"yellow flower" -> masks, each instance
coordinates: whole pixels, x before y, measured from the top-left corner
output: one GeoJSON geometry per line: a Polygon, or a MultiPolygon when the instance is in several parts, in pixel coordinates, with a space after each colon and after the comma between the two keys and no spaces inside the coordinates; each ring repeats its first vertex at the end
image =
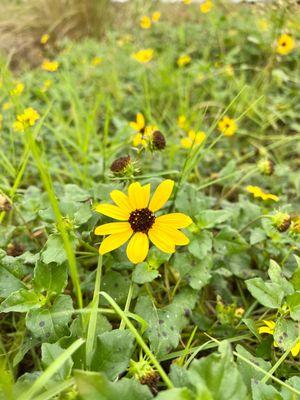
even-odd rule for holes
{"type": "Polygon", "coordinates": [[[97,57],[97,56],[93,58],[92,61],[92,65],[95,66],[96,66],[102,63],[102,59],[101,57],[97,57]]]}
{"type": "Polygon", "coordinates": [[[47,59],[45,59],[42,64],[42,69],[49,72],[53,72],[57,71],[58,67],[59,67],[59,63],[56,61],[51,61],[47,59]]]}
{"type": "Polygon", "coordinates": [[[194,130],[190,130],[188,133],[188,136],[182,139],[181,140],[181,146],[186,149],[188,149],[201,144],[205,139],[206,138],[206,134],[203,132],[197,132],[197,134],[194,130]]]}
{"type": "MultiPolygon", "coordinates": [[[[263,321],[265,325],[259,328],[258,330],[259,334],[265,333],[274,336],[275,329],[276,323],[273,321],[263,320],[263,321]]],[[[292,346],[291,353],[293,357],[294,357],[298,355],[300,351],[300,341],[299,339],[293,347],[292,346]]],[[[277,345],[279,344],[274,341],[274,343],[273,343],[275,347],[280,347],[277,345]]]]}
{"type": "Polygon", "coordinates": [[[179,128],[184,129],[186,129],[188,125],[187,120],[185,115],[180,115],[177,120],[177,124],[179,128]]]}
{"type": "Polygon", "coordinates": [[[192,0],[182,0],[183,3],[187,5],[190,4],[191,4],[192,0]]]}
{"type": "Polygon", "coordinates": [[[45,80],[43,85],[41,89],[42,92],[46,92],[49,89],[53,82],[51,81],[53,80],[48,79],[46,80],[45,80]]]}
{"type": "Polygon", "coordinates": [[[161,17],[161,13],[158,11],[156,11],[152,13],[152,22],[154,23],[159,21],[161,17]]]}
{"type": "Polygon", "coordinates": [[[142,113],[137,113],[136,117],[136,121],[133,121],[129,123],[132,128],[136,131],[139,132],[143,132],[145,128],[145,119],[142,113]]]}
{"type": "Polygon", "coordinates": [[[132,263],[136,264],[144,261],[147,256],[149,248],[149,239],[157,248],[166,253],[171,254],[175,252],[175,245],[187,245],[190,241],[179,229],[189,226],[192,222],[190,217],[181,213],[174,213],[158,216],[154,214],[165,205],[171,195],[175,181],[169,180],[165,180],[159,184],[150,201],[150,184],[143,186],[138,182],[130,184],[127,195],[118,190],[114,190],[109,194],[116,205],[108,204],[101,204],[96,207],[96,211],[109,217],[116,219],[121,222],[108,223],[95,228],[95,235],[110,235],[102,241],[99,251],[102,255],[122,246],[129,240],[126,251],[127,256],[132,263]]]}
{"type": "Polygon", "coordinates": [[[260,198],[265,201],[268,200],[279,201],[279,200],[278,196],[274,195],[275,194],[265,193],[260,187],[256,186],[248,185],[246,188],[246,189],[249,193],[253,194],[255,198],[260,198]]]}
{"type": "Polygon", "coordinates": [[[206,13],[210,12],[213,6],[213,5],[212,1],[208,0],[204,1],[201,5],[200,3],[200,12],[205,13],[206,13]]]}
{"type": "Polygon", "coordinates": [[[181,55],[177,60],[177,65],[180,67],[182,67],[190,63],[191,61],[191,57],[188,55],[181,55]]]}
{"type": "Polygon", "coordinates": [[[225,66],[225,67],[224,71],[226,75],[230,77],[234,76],[234,70],[232,66],[233,65],[228,64],[230,65],[225,66]]]}
{"type": "Polygon", "coordinates": [[[11,102],[5,102],[2,107],[3,110],[5,111],[13,107],[13,103],[11,102]]]}
{"type": "Polygon", "coordinates": [[[14,88],[10,92],[10,96],[12,97],[21,95],[24,90],[24,84],[20,82],[16,84],[14,88]]]}
{"type": "Polygon", "coordinates": [[[30,108],[25,109],[23,113],[18,115],[17,116],[16,120],[13,124],[13,128],[15,131],[24,132],[25,129],[29,127],[34,126],[36,122],[39,118],[40,116],[36,110],[30,107],[30,108]]]}
{"type": "Polygon", "coordinates": [[[143,29],[149,29],[151,27],[152,23],[150,17],[149,17],[145,15],[140,18],[140,27],[143,29]]]}
{"type": "Polygon", "coordinates": [[[263,31],[263,32],[268,30],[269,24],[267,20],[265,19],[260,19],[258,22],[258,26],[261,31],[263,31]]]}
{"type": "Polygon", "coordinates": [[[237,129],[237,125],[234,119],[229,118],[228,116],[224,116],[224,118],[219,122],[218,127],[219,131],[225,135],[223,136],[233,136],[235,133],[237,129]]]}
{"type": "Polygon", "coordinates": [[[143,64],[150,62],[152,59],[154,54],[154,50],[149,48],[147,49],[143,49],[137,52],[132,54],[131,57],[137,61],[143,64]]]}
{"type": "Polygon", "coordinates": [[[276,52],[280,54],[281,55],[286,55],[290,53],[295,47],[295,42],[292,36],[288,34],[283,34],[277,39],[276,46],[276,52]]]}
{"type": "Polygon", "coordinates": [[[292,218],[291,231],[292,233],[296,234],[300,234],[300,216],[296,216],[292,218]]]}
{"type": "Polygon", "coordinates": [[[50,35],[48,34],[43,34],[40,39],[40,43],[44,45],[49,41],[50,35]]]}

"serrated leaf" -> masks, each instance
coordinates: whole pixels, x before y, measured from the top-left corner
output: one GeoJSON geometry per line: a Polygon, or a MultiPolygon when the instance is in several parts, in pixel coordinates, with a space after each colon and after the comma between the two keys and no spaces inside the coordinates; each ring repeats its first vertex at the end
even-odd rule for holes
{"type": "Polygon", "coordinates": [[[251,294],[257,300],[263,305],[267,307],[274,308],[278,308],[281,306],[284,296],[284,292],[280,285],[275,283],[265,282],[260,278],[253,278],[246,281],[246,285],[251,294]]]}

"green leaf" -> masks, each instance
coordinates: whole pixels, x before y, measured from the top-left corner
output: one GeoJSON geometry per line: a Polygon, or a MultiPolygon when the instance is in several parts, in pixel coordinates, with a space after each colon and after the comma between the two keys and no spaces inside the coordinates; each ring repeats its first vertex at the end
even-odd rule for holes
{"type": "Polygon", "coordinates": [[[250,239],[250,244],[253,245],[261,242],[265,240],[267,236],[264,230],[260,228],[254,228],[251,230],[250,239]]]}
{"type": "MultiPolygon", "coordinates": [[[[44,249],[41,254],[42,260],[45,264],[49,264],[53,262],[54,263],[61,264],[67,260],[67,256],[65,250],[63,240],[62,240],[60,235],[58,234],[53,234],[49,236],[44,249]]],[[[70,236],[70,240],[74,250],[75,250],[75,246],[76,240],[74,237],[70,236]]]]}
{"type": "Polygon", "coordinates": [[[59,295],[55,300],[52,306],[30,311],[26,317],[26,327],[32,332],[33,336],[42,341],[53,342],[57,341],[61,337],[68,333],[68,325],[71,319],[73,308],[72,300],[70,296],[66,295],[59,295]]]}
{"type": "Polygon", "coordinates": [[[211,274],[210,271],[212,267],[213,263],[212,258],[210,257],[206,257],[206,258],[200,261],[198,261],[197,265],[191,268],[189,272],[185,277],[190,287],[196,290],[200,290],[201,289],[208,284],[211,278],[211,274]]]}
{"type": "Polygon", "coordinates": [[[280,285],[273,283],[265,282],[260,278],[253,278],[246,281],[246,285],[251,294],[257,300],[263,305],[270,308],[278,308],[281,306],[284,296],[284,292],[280,285]]]}
{"type": "MultiPolygon", "coordinates": [[[[251,380],[253,379],[257,380],[261,380],[265,375],[239,357],[238,356],[237,361],[238,368],[243,378],[244,382],[247,386],[249,391],[251,388],[251,380]]],[[[237,345],[236,349],[237,353],[254,364],[254,365],[259,367],[266,371],[269,371],[271,367],[271,363],[263,360],[263,359],[254,356],[244,348],[240,345],[237,345]]]]}
{"type": "Polygon", "coordinates": [[[26,312],[30,310],[40,308],[42,305],[44,300],[43,296],[39,295],[32,290],[22,289],[12,293],[1,303],[0,307],[0,311],[5,313],[14,311],[15,312],[26,312]]]}
{"type": "MultiPolygon", "coordinates": [[[[45,368],[46,368],[54,362],[65,350],[62,348],[56,343],[52,344],[48,343],[43,343],[41,348],[42,354],[42,362],[45,368]]],[[[73,362],[71,358],[68,358],[62,365],[58,371],[54,376],[54,378],[59,380],[63,380],[69,377],[71,373],[73,362]]]]}
{"type": "Polygon", "coordinates": [[[142,284],[147,283],[152,281],[156,278],[158,277],[159,273],[157,270],[149,268],[148,263],[144,262],[135,266],[135,267],[133,271],[132,278],[133,282],[137,283],[138,284],[142,284]]]}
{"type": "MultiPolygon", "coordinates": [[[[111,270],[106,272],[102,280],[101,286],[102,290],[106,292],[120,305],[124,305],[126,301],[127,296],[130,284],[130,279],[126,276],[125,276],[118,272],[111,270]]],[[[108,305],[105,299],[101,297],[100,300],[100,305],[108,305]]]]}
{"type": "Polygon", "coordinates": [[[286,320],[281,317],[277,320],[273,337],[279,347],[285,351],[292,348],[296,343],[299,333],[298,327],[296,323],[290,320],[286,320]]]}
{"type": "MultiPolygon", "coordinates": [[[[176,388],[168,390],[164,391],[162,391],[154,398],[157,400],[196,400],[196,399],[193,393],[187,388],[176,388]]],[[[204,399],[202,396],[201,400],[210,400],[208,399],[204,399]]]]}
{"type": "Polygon", "coordinates": [[[212,233],[208,231],[203,231],[198,233],[196,239],[192,240],[188,247],[189,252],[195,257],[201,260],[203,260],[203,258],[207,256],[207,254],[211,252],[212,248],[212,233]]]}
{"type": "Polygon", "coordinates": [[[34,274],[33,285],[36,291],[42,292],[46,291],[50,293],[55,293],[59,294],[66,287],[67,281],[67,269],[66,264],[57,265],[53,263],[47,264],[43,264],[42,262],[38,262],[34,270],[34,274]]]}
{"type": "Polygon", "coordinates": [[[170,351],[178,345],[180,338],[180,332],[187,324],[192,309],[194,308],[197,297],[197,292],[187,288],[185,288],[176,296],[171,304],[160,309],[155,308],[149,297],[141,296],[138,300],[135,312],[145,319],[148,325],[145,335],[149,340],[151,349],[159,355],[164,355],[170,351]]]}
{"type": "Polygon", "coordinates": [[[134,347],[134,338],[131,332],[127,330],[115,330],[103,333],[97,337],[96,348],[93,356],[92,365],[92,370],[104,372],[110,380],[114,380],[120,374],[127,369],[134,347]]]}
{"type": "Polygon", "coordinates": [[[214,238],[214,247],[216,252],[222,254],[223,256],[238,253],[244,251],[248,248],[248,244],[239,233],[235,230],[231,228],[225,228],[214,238]]]}
{"type": "Polygon", "coordinates": [[[282,400],[282,396],[280,394],[273,386],[269,385],[256,381],[252,380],[252,390],[253,400],[282,400]]]}
{"type": "Polygon", "coordinates": [[[17,291],[20,289],[25,287],[25,286],[22,281],[21,281],[16,277],[9,271],[2,266],[0,265],[0,297],[6,298],[7,297],[13,292],[17,291]]]}
{"type": "Polygon", "coordinates": [[[109,382],[104,374],[93,372],[79,371],[75,371],[74,375],[79,394],[79,400],[134,400],[149,400],[153,397],[146,385],[142,385],[138,382],[136,380],[124,378],[116,382],[109,382]]]}
{"type": "Polygon", "coordinates": [[[295,321],[299,321],[300,319],[300,291],[298,291],[293,294],[289,296],[287,296],[286,301],[287,305],[289,306],[291,318],[295,320],[295,321]]]}
{"type": "Polygon", "coordinates": [[[268,274],[272,282],[279,285],[283,290],[285,295],[289,295],[293,293],[294,292],[293,285],[289,282],[287,280],[284,276],[281,268],[274,260],[270,260],[270,265],[268,270],[268,274]]]}
{"type": "Polygon", "coordinates": [[[231,214],[228,210],[204,210],[199,213],[195,217],[197,225],[202,229],[210,229],[226,221],[230,218],[231,214]]]}

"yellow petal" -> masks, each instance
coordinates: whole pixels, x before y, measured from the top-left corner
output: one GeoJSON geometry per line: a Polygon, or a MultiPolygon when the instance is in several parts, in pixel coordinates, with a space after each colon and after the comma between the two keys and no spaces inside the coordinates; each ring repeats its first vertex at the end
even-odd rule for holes
{"type": "Polygon", "coordinates": [[[268,320],[263,320],[263,321],[267,327],[268,326],[270,329],[274,330],[275,329],[276,323],[274,321],[268,320]]]}
{"type": "Polygon", "coordinates": [[[273,335],[271,334],[273,334],[273,330],[272,330],[266,326],[263,326],[258,329],[259,334],[265,333],[273,335]]]}
{"type": "Polygon", "coordinates": [[[145,126],[145,120],[143,114],[139,113],[138,113],[136,117],[136,120],[140,130],[141,129],[145,126]]]}
{"type": "Polygon", "coordinates": [[[138,232],[133,235],[127,246],[127,250],[126,251],[128,258],[132,263],[136,264],[144,261],[148,253],[149,247],[149,242],[148,238],[146,234],[141,232],[138,232]]]}
{"type": "Polygon", "coordinates": [[[148,204],[150,196],[150,184],[146,185],[142,187],[139,182],[134,182],[129,186],[128,191],[128,195],[131,206],[133,210],[138,209],[144,208],[148,206],[148,204]]]}
{"type": "Polygon", "coordinates": [[[118,190],[113,190],[110,194],[110,196],[112,199],[116,204],[119,207],[123,210],[130,213],[132,210],[132,208],[130,204],[128,196],[122,192],[118,190]]]}
{"type": "Polygon", "coordinates": [[[190,242],[188,237],[177,229],[167,226],[164,224],[160,224],[155,221],[155,229],[156,229],[160,232],[162,232],[169,236],[171,241],[172,240],[175,244],[176,245],[186,245],[190,242]]]}
{"type": "Polygon", "coordinates": [[[163,252],[170,254],[175,252],[175,244],[172,240],[171,241],[169,236],[165,234],[158,229],[155,228],[155,223],[154,226],[148,231],[148,235],[152,243],[163,252]]]}
{"type": "Polygon", "coordinates": [[[140,130],[139,125],[135,122],[131,122],[129,123],[130,127],[132,127],[135,131],[139,131],[140,130]]]}
{"type": "Polygon", "coordinates": [[[166,224],[167,225],[174,228],[181,229],[179,228],[184,228],[188,226],[193,222],[191,218],[188,216],[182,213],[170,213],[157,217],[156,220],[157,222],[166,224]]]}
{"type": "Polygon", "coordinates": [[[165,180],[161,183],[159,185],[156,189],[153,195],[149,205],[149,209],[153,212],[157,211],[158,210],[163,207],[168,200],[171,195],[174,185],[174,181],[172,180],[166,179],[168,180],[165,180]]]}
{"type": "Polygon", "coordinates": [[[300,341],[298,341],[295,346],[291,349],[291,353],[293,357],[297,356],[300,350],[300,341]]]}
{"type": "Polygon", "coordinates": [[[126,211],[117,206],[109,204],[100,204],[94,209],[98,212],[102,214],[118,220],[124,220],[124,221],[129,219],[129,212],[126,211]]]}
{"type": "Polygon", "coordinates": [[[101,244],[99,250],[100,254],[102,255],[111,251],[123,245],[130,238],[132,234],[132,231],[133,230],[129,229],[125,231],[120,233],[113,234],[104,239],[101,244]]]}
{"type": "Polygon", "coordinates": [[[97,235],[108,235],[120,233],[132,228],[128,222],[113,222],[111,223],[103,224],[103,225],[96,227],[94,232],[96,236],[97,235]]]}

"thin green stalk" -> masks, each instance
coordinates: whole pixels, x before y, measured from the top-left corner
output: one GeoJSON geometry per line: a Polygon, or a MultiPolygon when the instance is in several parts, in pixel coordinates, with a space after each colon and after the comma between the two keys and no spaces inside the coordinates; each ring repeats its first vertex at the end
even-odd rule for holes
{"type": "Polygon", "coordinates": [[[37,378],[29,389],[18,398],[18,400],[30,400],[35,399],[35,395],[44,387],[51,378],[62,366],[72,355],[84,342],[83,338],[79,338],[53,361],[41,375],[37,378]]]}
{"type": "MultiPolygon", "coordinates": [[[[291,350],[290,347],[289,349],[285,351],[282,355],[277,361],[274,365],[268,372],[269,374],[273,375],[274,373],[286,358],[289,354],[291,350]]],[[[261,383],[267,383],[267,382],[270,377],[269,375],[265,375],[261,380],[261,383]]]]}
{"type": "Polygon", "coordinates": [[[158,361],[136,329],[122,309],[118,305],[113,299],[112,297],[105,292],[99,292],[109,303],[113,307],[117,313],[125,322],[127,326],[134,336],[137,342],[151,361],[153,365],[157,370],[163,380],[169,389],[175,387],[163,369],[158,361]]]}
{"type": "MultiPolygon", "coordinates": [[[[123,312],[127,314],[129,310],[132,297],[133,293],[133,288],[134,286],[132,280],[129,287],[129,289],[128,293],[124,310],[125,311],[123,312]]],[[[124,330],[125,326],[125,320],[122,318],[120,325],[119,330],[124,330]]]]}
{"type": "Polygon", "coordinates": [[[27,130],[26,135],[29,145],[30,150],[40,174],[44,187],[47,192],[52,209],[57,223],[57,227],[60,234],[62,238],[64,246],[67,256],[69,264],[71,278],[75,289],[78,304],[79,308],[83,307],[82,293],[81,290],[75,255],[70,241],[69,235],[64,224],[63,218],[60,210],[58,201],[55,194],[53,186],[51,177],[41,158],[39,149],[34,139],[30,130],[27,130]]]}
{"type": "Polygon", "coordinates": [[[75,381],[72,377],[71,379],[64,381],[61,383],[55,383],[54,387],[39,395],[34,398],[34,400],[50,400],[65,390],[75,385],[75,381]]]}
{"type": "Polygon", "coordinates": [[[98,261],[94,290],[90,316],[87,334],[86,345],[86,364],[89,369],[91,366],[92,357],[94,349],[95,340],[97,323],[98,312],[99,300],[100,295],[99,294],[101,285],[102,267],[102,255],[99,254],[98,261]]]}

